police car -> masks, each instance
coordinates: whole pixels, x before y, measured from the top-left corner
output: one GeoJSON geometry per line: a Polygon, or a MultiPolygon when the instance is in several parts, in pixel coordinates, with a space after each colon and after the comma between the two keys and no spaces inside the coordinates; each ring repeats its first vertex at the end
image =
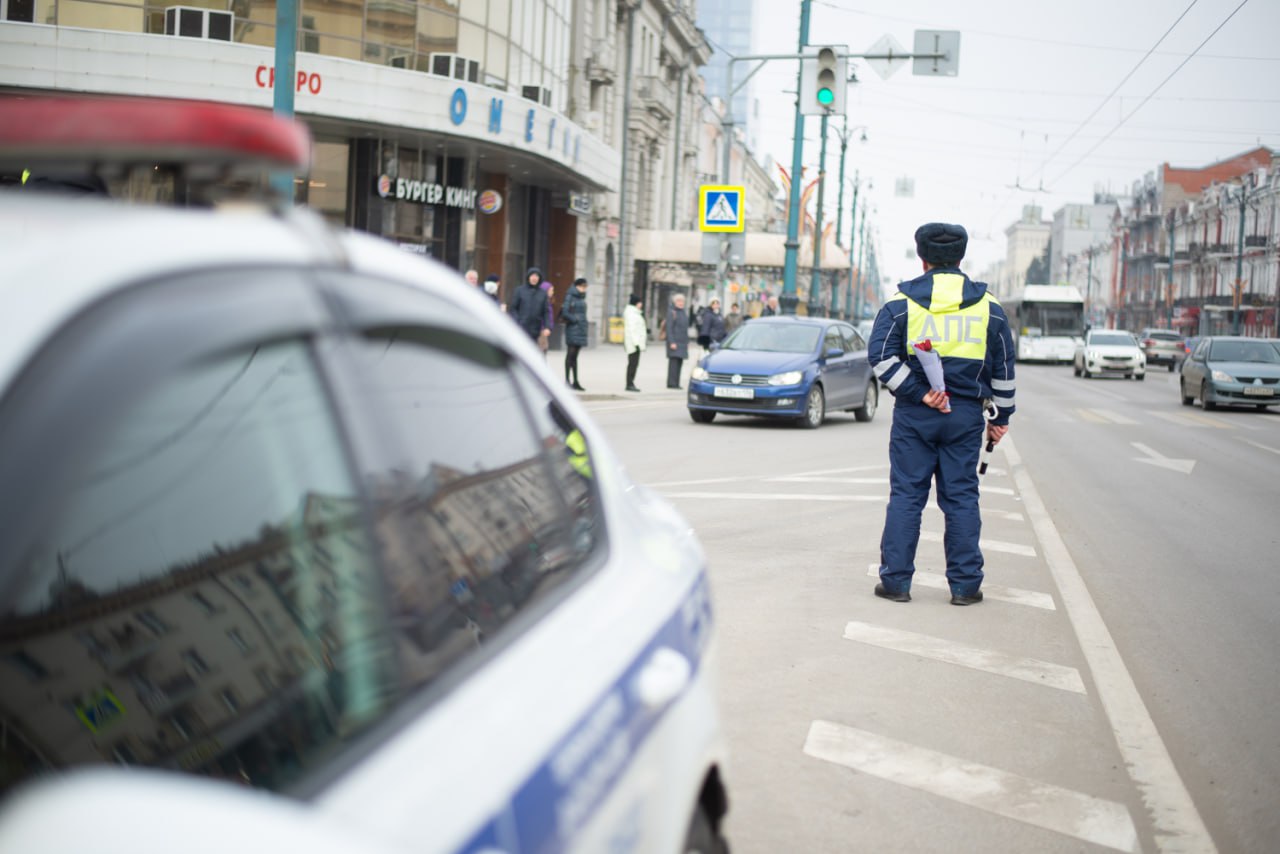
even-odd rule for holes
{"type": "MultiPolygon", "coordinates": [[[[33,190],[51,151],[83,151],[77,170],[163,151],[163,166],[301,166],[309,146],[268,114],[211,104],[61,100],[57,105],[0,102],[0,171],[31,174],[0,190],[0,840],[2,851],[176,851],[277,850],[390,852],[723,851],[725,745],[714,697],[713,616],[703,553],[688,524],[662,499],[630,480],[583,409],[547,372],[541,354],[487,299],[453,272],[367,235],[331,229],[304,210],[166,208],[33,190]],[[32,123],[35,107],[93,120],[32,123]],[[209,143],[208,127],[244,129],[209,143]]],[[[128,179],[117,163],[96,173],[107,188],[128,179]]],[[[86,187],[54,176],[45,184],[86,187]]]]}

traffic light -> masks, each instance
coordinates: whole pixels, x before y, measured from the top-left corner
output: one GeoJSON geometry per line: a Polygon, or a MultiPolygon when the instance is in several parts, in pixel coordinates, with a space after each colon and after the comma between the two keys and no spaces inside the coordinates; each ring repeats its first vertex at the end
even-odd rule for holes
{"type": "Polygon", "coordinates": [[[847,50],[842,46],[821,46],[808,48],[802,61],[801,112],[806,115],[841,114],[845,113],[845,96],[847,85],[847,50]]]}

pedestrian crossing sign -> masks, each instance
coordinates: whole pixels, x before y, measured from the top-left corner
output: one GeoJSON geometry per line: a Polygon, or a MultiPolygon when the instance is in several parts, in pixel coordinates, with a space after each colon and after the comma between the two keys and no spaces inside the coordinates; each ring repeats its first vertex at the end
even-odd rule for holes
{"type": "Polygon", "coordinates": [[[744,187],[727,185],[702,185],[699,189],[699,227],[702,232],[745,232],[744,197],[744,187]]]}

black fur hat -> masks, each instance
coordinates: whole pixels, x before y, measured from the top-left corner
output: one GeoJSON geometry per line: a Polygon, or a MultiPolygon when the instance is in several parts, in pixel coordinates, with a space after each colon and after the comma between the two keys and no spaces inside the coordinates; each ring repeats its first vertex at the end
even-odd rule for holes
{"type": "Polygon", "coordinates": [[[953,266],[963,259],[967,246],[968,234],[962,225],[943,223],[928,223],[918,228],[915,234],[918,257],[932,265],[953,266]]]}

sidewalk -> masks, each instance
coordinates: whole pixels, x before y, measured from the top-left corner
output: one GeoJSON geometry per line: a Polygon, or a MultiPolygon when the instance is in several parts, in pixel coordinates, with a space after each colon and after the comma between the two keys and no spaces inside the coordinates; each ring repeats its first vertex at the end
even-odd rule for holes
{"type": "MultiPolygon", "coordinates": [[[[690,358],[683,361],[680,382],[682,388],[678,390],[666,388],[668,361],[664,353],[665,341],[652,341],[641,355],[635,382],[641,391],[637,393],[625,392],[627,357],[621,344],[600,343],[580,351],[578,359],[579,381],[586,391],[577,393],[584,400],[635,399],[659,399],[684,400],[690,372],[702,350],[694,344],[690,345],[690,358]]],[[[552,350],[547,353],[547,363],[554,376],[563,378],[565,349],[552,350]]]]}

